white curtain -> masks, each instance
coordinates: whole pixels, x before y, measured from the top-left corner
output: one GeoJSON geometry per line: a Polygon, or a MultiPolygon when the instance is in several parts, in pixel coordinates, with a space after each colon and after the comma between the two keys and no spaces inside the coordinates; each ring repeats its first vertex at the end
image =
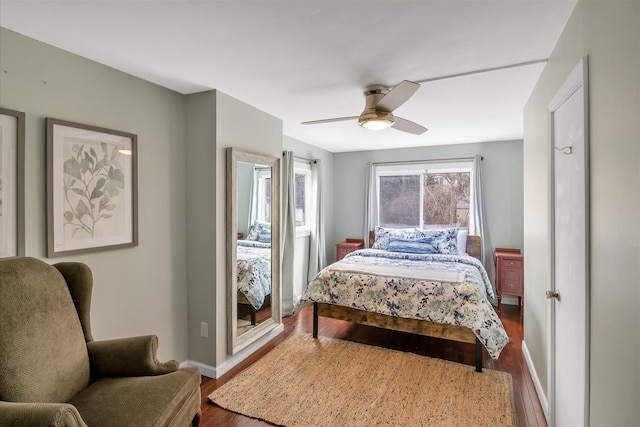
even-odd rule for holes
{"type": "Polygon", "coordinates": [[[294,305],[294,251],[296,234],[295,227],[295,204],[294,191],[295,187],[294,174],[294,159],[293,152],[284,150],[282,162],[282,174],[281,185],[282,189],[281,214],[281,231],[282,229],[281,254],[282,300],[281,305],[283,315],[288,315],[293,313],[294,305]]]}
{"type": "Polygon", "coordinates": [[[366,167],[365,178],[365,196],[364,217],[363,222],[364,228],[363,233],[364,245],[365,249],[369,247],[369,231],[374,229],[377,224],[377,196],[376,183],[375,166],[373,163],[369,162],[366,167]]]}
{"type": "Polygon", "coordinates": [[[311,162],[312,201],[312,209],[314,221],[311,228],[309,255],[308,274],[307,278],[310,282],[321,269],[325,267],[327,263],[326,258],[325,242],[324,219],[324,210],[322,190],[322,161],[318,159],[311,162]]]}
{"type": "MultiPolygon", "coordinates": [[[[476,155],[473,162],[474,188],[474,215],[473,222],[476,230],[470,230],[470,233],[480,234],[481,238],[481,258],[490,279],[494,287],[495,293],[495,268],[492,251],[492,247],[488,230],[486,219],[482,186],[482,175],[481,171],[482,159],[481,155],[476,155]]],[[[497,301],[491,301],[495,303],[497,301]]]]}

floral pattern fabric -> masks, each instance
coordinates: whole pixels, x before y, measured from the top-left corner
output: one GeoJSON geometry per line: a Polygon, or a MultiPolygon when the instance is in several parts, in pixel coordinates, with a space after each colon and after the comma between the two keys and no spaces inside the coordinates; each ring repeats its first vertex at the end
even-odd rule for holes
{"type": "Polygon", "coordinates": [[[329,303],[404,318],[422,319],[437,323],[465,326],[471,329],[495,360],[509,340],[501,322],[489,301],[495,298],[492,286],[481,262],[471,256],[439,254],[418,254],[395,252],[372,249],[363,249],[349,254],[340,262],[339,269],[332,269],[331,265],[322,270],[310,283],[301,299],[300,308],[313,302],[329,303]],[[357,271],[358,265],[362,263],[381,266],[403,267],[407,269],[423,268],[433,270],[463,272],[464,281],[458,283],[369,274],[357,271]]]}
{"type": "Polygon", "coordinates": [[[245,239],[251,241],[255,241],[259,240],[260,235],[264,233],[269,233],[269,243],[270,241],[271,224],[262,222],[256,220],[252,226],[251,226],[249,231],[245,239]]]}
{"type": "Polygon", "coordinates": [[[403,241],[428,239],[436,253],[447,254],[458,254],[457,241],[458,228],[432,229],[412,228],[394,229],[377,226],[375,229],[375,239],[372,249],[388,250],[391,243],[399,240],[403,241]]]}
{"type": "Polygon", "coordinates": [[[239,240],[237,248],[237,287],[239,291],[243,293],[254,308],[258,311],[262,306],[267,295],[270,295],[271,285],[271,244],[255,241],[239,240]]]}

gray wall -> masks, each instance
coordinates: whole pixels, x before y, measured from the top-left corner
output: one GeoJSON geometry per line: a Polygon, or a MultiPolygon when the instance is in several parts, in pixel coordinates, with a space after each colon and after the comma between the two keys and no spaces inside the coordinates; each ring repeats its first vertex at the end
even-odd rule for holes
{"type": "MultiPolygon", "coordinates": [[[[225,163],[227,147],[235,147],[269,156],[281,158],[283,142],[281,120],[262,111],[216,90],[216,121],[217,125],[216,134],[216,178],[215,183],[216,205],[216,254],[215,259],[217,267],[216,282],[216,330],[217,338],[215,344],[216,362],[215,366],[223,371],[228,369],[250,354],[254,347],[249,347],[237,354],[232,358],[227,354],[226,311],[226,297],[227,293],[226,278],[226,240],[225,236],[226,228],[226,168],[225,163]]],[[[212,191],[211,183],[198,183],[203,191],[207,190],[212,191]]],[[[274,282],[273,286],[281,285],[274,282]]]]}
{"type": "Polygon", "coordinates": [[[92,306],[92,326],[96,340],[155,333],[160,339],[159,358],[195,361],[214,370],[222,365],[227,369],[247,356],[245,351],[230,362],[226,352],[225,162],[225,148],[231,146],[280,157],[282,149],[282,121],[216,90],[185,96],[0,27],[0,64],[4,72],[0,73],[0,106],[26,112],[26,254],[52,263],[60,261],[79,261],[87,263],[95,274],[92,306]],[[138,134],[138,161],[139,247],[50,259],[46,258],[46,171],[45,117],[51,117],[138,134]],[[200,321],[209,323],[209,338],[200,337],[200,321]]]}
{"type": "Polygon", "coordinates": [[[522,141],[504,141],[481,143],[385,150],[368,151],[334,154],[334,185],[340,190],[334,192],[334,217],[335,225],[332,240],[335,255],[335,244],[344,241],[346,237],[355,238],[363,236],[365,195],[364,193],[366,162],[442,159],[474,156],[478,154],[484,156],[482,167],[486,213],[492,247],[504,247],[523,248],[522,151],[522,141]]]}
{"type": "Polygon", "coordinates": [[[216,90],[187,95],[187,143],[188,221],[186,225],[187,232],[188,270],[188,302],[189,354],[191,361],[197,362],[207,375],[217,377],[248,356],[255,347],[249,347],[232,357],[227,354],[227,316],[226,297],[228,292],[226,280],[226,147],[232,147],[280,158],[282,149],[282,121],[257,109],[216,90]],[[209,323],[209,338],[200,337],[200,322],[209,323]]]}
{"type": "Polygon", "coordinates": [[[10,31],[0,27],[0,60],[2,71],[0,75],[0,106],[26,112],[26,189],[25,193],[26,221],[26,255],[42,259],[50,263],[65,261],[81,261],[89,265],[94,275],[94,284],[91,317],[95,339],[103,339],[156,333],[160,338],[159,358],[185,360],[187,356],[186,237],[184,231],[186,216],[184,135],[185,131],[184,99],[182,95],[10,31]],[[50,117],[138,134],[138,161],[139,243],[137,247],[46,260],[46,174],[45,117],[50,117]]]}
{"type": "MultiPolygon", "coordinates": [[[[186,96],[186,154],[188,167],[186,171],[187,186],[186,190],[187,200],[187,220],[185,224],[187,240],[187,270],[186,281],[188,288],[188,337],[189,359],[210,366],[215,366],[215,347],[217,338],[216,317],[216,276],[217,272],[216,219],[219,214],[216,208],[216,176],[217,168],[216,155],[216,91],[207,91],[186,96]],[[208,337],[201,337],[200,332],[200,322],[208,323],[208,337]]],[[[224,217],[224,210],[220,214],[224,217]]]]}
{"type": "Polygon", "coordinates": [[[549,353],[549,305],[543,294],[549,285],[548,195],[548,139],[547,106],[570,72],[582,56],[589,54],[590,127],[591,245],[591,284],[590,413],[592,426],[636,426],[640,418],[640,407],[637,396],[640,389],[640,278],[640,192],[640,22],[640,1],[586,1],[582,0],[577,5],[525,107],[524,122],[524,180],[525,290],[524,339],[537,375],[548,398],[547,378],[549,353]]]}

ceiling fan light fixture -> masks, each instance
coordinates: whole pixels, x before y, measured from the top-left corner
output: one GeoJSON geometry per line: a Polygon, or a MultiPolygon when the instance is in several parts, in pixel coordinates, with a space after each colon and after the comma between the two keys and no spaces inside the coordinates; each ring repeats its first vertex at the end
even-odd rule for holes
{"type": "Polygon", "coordinates": [[[394,116],[390,113],[383,113],[377,112],[375,113],[362,115],[359,120],[359,125],[369,130],[381,130],[386,129],[390,127],[394,124],[394,116]]]}
{"type": "Polygon", "coordinates": [[[349,116],[317,120],[302,122],[303,125],[317,124],[350,120],[358,119],[359,126],[369,130],[382,130],[393,126],[395,130],[404,132],[415,135],[420,135],[428,130],[424,127],[404,118],[394,116],[393,111],[405,103],[419,88],[421,84],[405,80],[389,90],[383,86],[370,86],[363,93],[365,97],[365,107],[360,116],[349,116]]]}

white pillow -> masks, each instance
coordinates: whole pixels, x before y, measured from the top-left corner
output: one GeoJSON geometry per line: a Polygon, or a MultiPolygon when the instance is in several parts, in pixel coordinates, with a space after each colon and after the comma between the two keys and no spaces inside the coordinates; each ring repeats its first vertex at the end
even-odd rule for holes
{"type": "Polygon", "coordinates": [[[457,249],[459,254],[463,254],[466,255],[466,253],[467,237],[469,232],[468,229],[459,229],[457,235],[457,249]]]}

